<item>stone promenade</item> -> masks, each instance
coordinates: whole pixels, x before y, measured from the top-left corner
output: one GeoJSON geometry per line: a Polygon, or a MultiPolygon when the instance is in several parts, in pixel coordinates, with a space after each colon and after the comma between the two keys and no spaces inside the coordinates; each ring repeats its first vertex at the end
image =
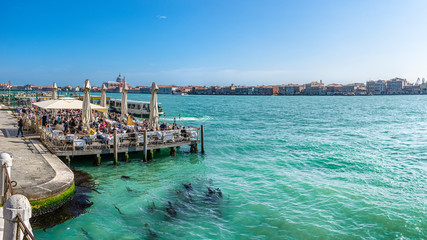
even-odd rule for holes
{"type": "Polygon", "coordinates": [[[12,167],[11,180],[18,182],[14,189],[14,193],[18,193],[26,196],[31,201],[44,199],[55,196],[62,193],[71,187],[74,180],[74,176],[71,170],[56,156],[50,153],[41,143],[36,137],[27,136],[23,138],[20,136],[16,138],[17,128],[17,120],[10,111],[0,109],[0,152],[10,152],[13,156],[13,163],[12,167]]]}

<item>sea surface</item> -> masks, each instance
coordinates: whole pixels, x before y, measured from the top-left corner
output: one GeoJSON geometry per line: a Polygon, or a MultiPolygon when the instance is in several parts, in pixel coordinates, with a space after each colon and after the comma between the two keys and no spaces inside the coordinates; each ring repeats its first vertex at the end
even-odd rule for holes
{"type": "MultiPolygon", "coordinates": [[[[189,148],[181,148],[175,157],[170,157],[168,149],[155,154],[155,162],[141,163],[142,154],[130,154],[131,163],[121,162],[121,166],[111,166],[112,158],[104,157],[100,167],[93,166],[94,158],[72,160],[72,167],[90,173],[97,184],[97,191],[89,194],[94,203],[84,214],[44,231],[39,229],[34,232],[37,239],[320,239],[427,239],[427,95],[407,96],[376,96],[354,97],[332,96],[186,96],[159,95],[159,99],[167,115],[160,120],[173,121],[174,117],[179,123],[191,126],[205,125],[205,154],[189,154],[189,148]],[[221,190],[222,198],[217,194],[207,194],[207,187],[221,190]],[[177,215],[166,212],[168,201],[177,215]],[[185,190],[184,184],[192,183],[193,190],[185,190]],[[122,175],[130,176],[130,180],[122,179],[122,175]]],[[[128,99],[149,101],[150,95],[129,94],[128,99]]],[[[109,94],[119,99],[120,94],[109,94]]]]}

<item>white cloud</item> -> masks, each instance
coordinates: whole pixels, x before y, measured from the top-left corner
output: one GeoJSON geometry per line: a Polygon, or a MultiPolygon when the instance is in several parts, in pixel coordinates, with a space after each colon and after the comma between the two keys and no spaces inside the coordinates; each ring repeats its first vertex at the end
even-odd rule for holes
{"type": "Polygon", "coordinates": [[[167,17],[168,16],[159,15],[155,16],[159,19],[166,19],[167,17]]]}

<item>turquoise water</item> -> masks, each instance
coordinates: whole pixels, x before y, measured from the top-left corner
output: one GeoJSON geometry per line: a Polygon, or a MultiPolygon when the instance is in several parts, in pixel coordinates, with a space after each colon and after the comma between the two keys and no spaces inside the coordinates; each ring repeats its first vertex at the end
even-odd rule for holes
{"type": "MultiPolygon", "coordinates": [[[[113,159],[104,159],[101,167],[92,166],[93,159],[73,161],[71,166],[91,173],[98,184],[99,194],[93,191],[91,199],[94,203],[85,214],[49,229],[34,231],[37,239],[289,239],[424,239],[427,234],[427,96],[316,97],[252,96],[182,96],[160,95],[159,99],[170,121],[181,113],[181,123],[188,125],[204,124],[206,136],[206,155],[190,154],[188,148],[182,148],[175,157],[170,157],[167,150],[155,154],[155,162],[144,164],[140,162],[141,155],[133,154],[131,163],[122,163],[118,167],[106,165],[113,159]],[[205,196],[207,187],[220,188],[223,194],[223,199],[205,196]],[[176,217],[168,216],[164,210],[169,200],[178,212],[176,217]],[[195,190],[187,192],[181,183],[191,183],[195,190]],[[120,175],[129,175],[131,180],[121,180],[120,175]],[[118,206],[123,215],[113,206],[118,206]]],[[[128,99],[149,100],[150,95],[131,95],[128,99]]]]}

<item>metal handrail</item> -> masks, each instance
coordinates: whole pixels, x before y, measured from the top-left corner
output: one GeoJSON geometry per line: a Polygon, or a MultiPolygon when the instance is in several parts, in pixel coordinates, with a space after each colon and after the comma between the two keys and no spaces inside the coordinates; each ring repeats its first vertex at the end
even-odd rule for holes
{"type": "Polygon", "coordinates": [[[18,213],[16,218],[17,224],[17,230],[16,239],[19,240],[21,239],[21,231],[23,234],[23,239],[30,240],[36,240],[36,239],[29,229],[28,229],[26,225],[22,219],[19,213],[18,213]]]}

